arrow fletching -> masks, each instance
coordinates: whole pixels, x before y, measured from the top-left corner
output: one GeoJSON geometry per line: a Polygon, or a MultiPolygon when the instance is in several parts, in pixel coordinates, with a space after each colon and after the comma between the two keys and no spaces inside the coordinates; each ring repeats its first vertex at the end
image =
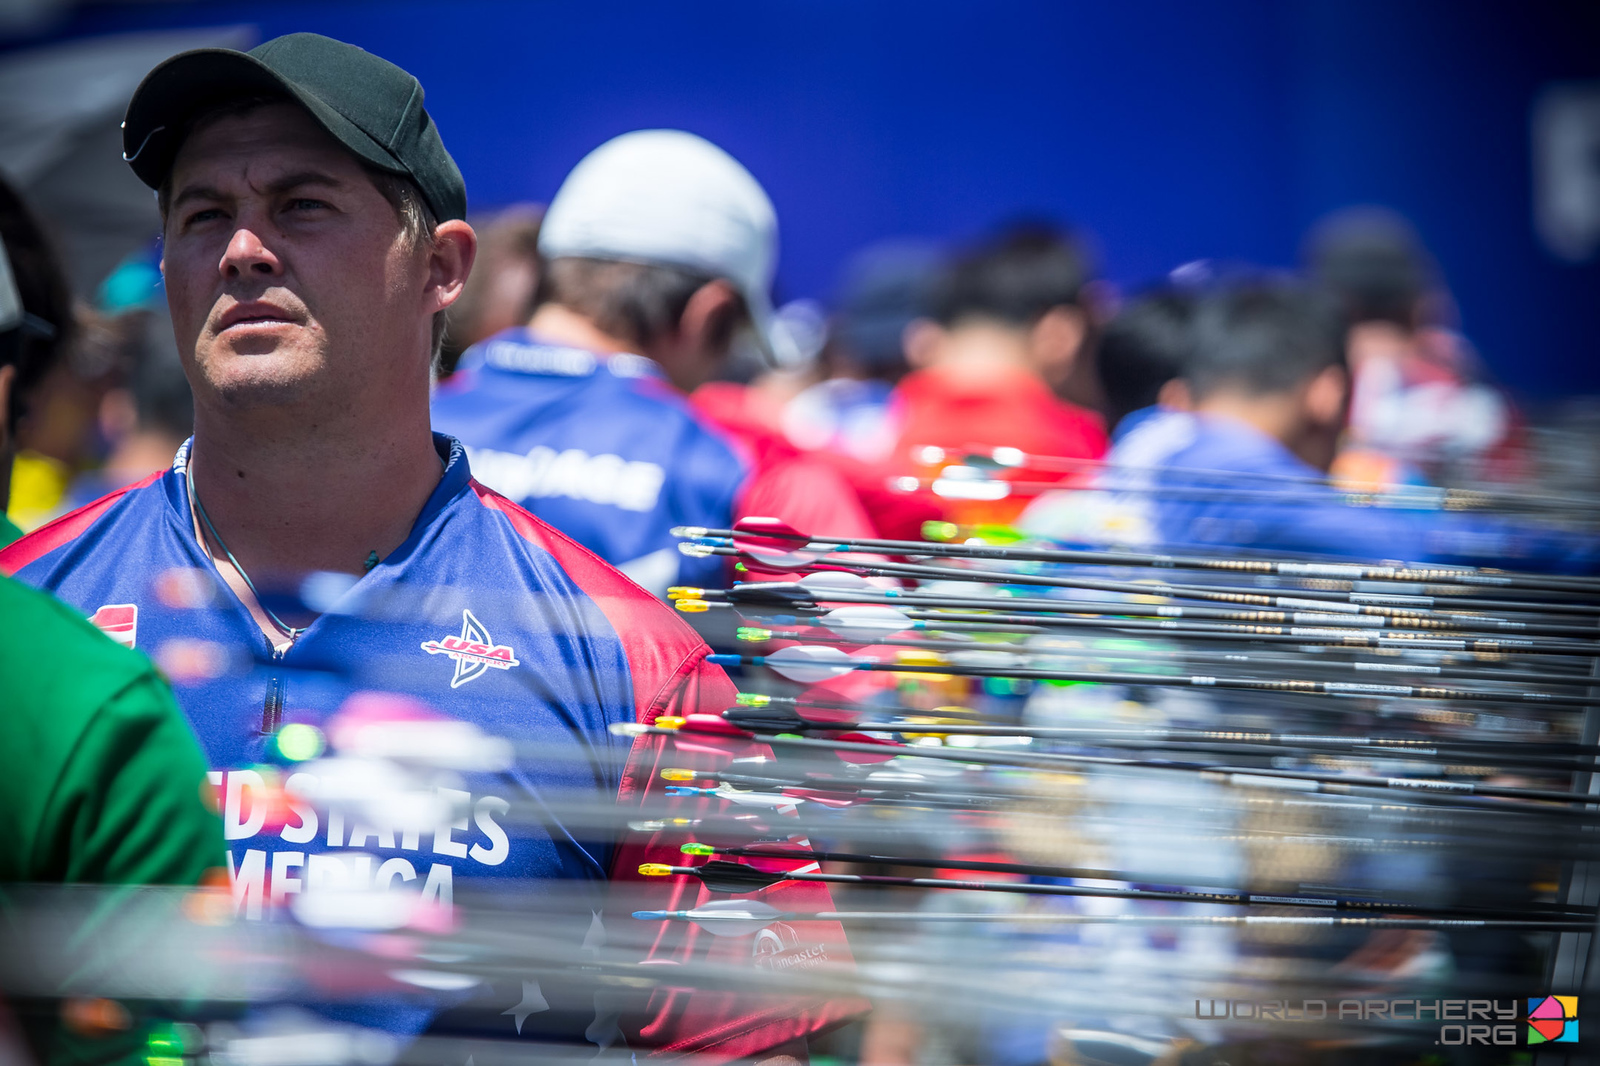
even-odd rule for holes
{"type": "Polygon", "coordinates": [[[759,901],[736,900],[712,901],[690,910],[670,911],[636,911],[632,916],[644,920],[690,920],[714,935],[728,937],[738,937],[752,935],[774,921],[794,917],[789,912],[785,912],[759,901]]]}
{"type": "Polygon", "coordinates": [[[760,550],[786,552],[807,543],[810,538],[779,518],[751,516],[737,520],[732,527],[737,545],[749,544],[760,550]]]}
{"type": "Polygon", "coordinates": [[[836,678],[851,672],[857,665],[849,654],[837,647],[814,645],[797,645],[781,649],[763,658],[764,663],[785,678],[804,684],[812,684],[836,678]]]}
{"type": "Polygon", "coordinates": [[[842,590],[853,590],[872,589],[873,587],[864,576],[851,572],[828,570],[814,572],[803,577],[798,584],[808,589],[824,592],[829,589],[842,590]]]}
{"type": "Polygon", "coordinates": [[[851,732],[838,735],[837,740],[851,743],[882,746],[886,749],[882,754],[847,750],[839,750],[834,753],[843,761],[854,764],[875,764],[889,761],[901,754],[905,754],[904,745],[888,740],[857,732],[851,732]]]}
{"type": "Polygon", "coordinates": [[[873,605],[853,605],[834,609],[821,617],[820,623],[837,634],[848,639],[869,643],[914,628],[917,624],[902,612],[892,607],[873,605]]]}
{"type": "Polygon", "coordinates": [[[758,870],[742,863],[718,859],[714,859],[700,866],[681,869],[698,878],[710,891],[729,893],[746,893],[759,891],[786,879],[785,874],[758,870]]]}

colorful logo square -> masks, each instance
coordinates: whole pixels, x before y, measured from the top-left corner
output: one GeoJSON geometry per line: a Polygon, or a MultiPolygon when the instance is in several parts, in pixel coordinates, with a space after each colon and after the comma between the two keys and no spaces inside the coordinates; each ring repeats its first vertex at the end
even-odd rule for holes
{"type": "Polygon", "coordinates": [[[1529,999],[1527,1023],[1528,1027],[1527,1040],[1529,1044],[1549,1042],[1576,1043],[1579,1039],[1579,1026],[1577,1018],[1577,996],[1548,996],[1529,999]]]}

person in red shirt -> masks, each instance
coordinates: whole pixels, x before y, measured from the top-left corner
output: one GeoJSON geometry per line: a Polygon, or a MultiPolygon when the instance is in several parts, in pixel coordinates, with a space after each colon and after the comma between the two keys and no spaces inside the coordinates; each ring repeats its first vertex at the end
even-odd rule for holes
{"type": "Polygon", "coordinates": [[[692,393],[689,401],[696,412],[744,447],[754,470],[735,502],[736,516],[780,517],[795,529],[818,535],[871,538],[880,534],[851,485],[836,468],[794,446],[778,428],[781,410],[774,412],[764,402],[758,390],[731,382],[707,382],[692,393]]]}
{"type": "MultiPolygon", "coordinates": [[[[1072,239],[1048,228],[1016,228],[969,250],[949,266],[935,288],[932,320],[917,323],[907,335],[907,359],[915,369],[898,384],[890,405],[901,429],[889,462],[891,474],[920,479],[926,492],[929,479],[945,475],[970,452],[1009,448],[1029,455],[1094,460],[1106,453],[1107,439],[1101,416],[1056,396],[1086,351],[1090,319],[1080,297],[1089,276],[1087,255],[1072,239]]],[[[1023,485],[1058,479],[1062,474],[1022,469],[1006,472],[1004,480],[1023,483],[1007,491],[988,486],[971,493],[933,491],[948,517],[963,524],[1012,521],[1037,491],[1023,485]]]]}

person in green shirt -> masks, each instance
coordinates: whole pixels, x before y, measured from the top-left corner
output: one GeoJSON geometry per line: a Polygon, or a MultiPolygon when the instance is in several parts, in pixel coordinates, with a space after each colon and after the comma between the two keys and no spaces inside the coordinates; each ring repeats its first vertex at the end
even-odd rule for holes
{"type": "Polygon", "coordinates": [[[6,515],[17,428],[29,396],[46,375],[68,343],[74,324],[70,290],[57,256],[37,218],[13,188],[0,179],[0,548],[17,539],[22,532],[6,515]]]}
{"type": "Polygon", "coordinates": [[[220,818],[202,802],[207,765],[165,682],[147,657],[115,643],[71,608],[10,578],[0,578],[0,785],[0,881],[123,884],[196,884],[208,868],[225,865],[220,818]]]}
{"type": "MultiPolygon", "coordinates": [[[[192,885],[216,878],[226,866],[221,819],[205,801],[206,763],[164,680],[146,657],[113,641],[71,608],[12,579],[0,577],[0,933],[29,923],[27,909],[6,886],[17,884],[192,885]]],[[[40,1062],[139,1062],[150,1020],[121,1013],[122,1022],[98,1033],[58,1023],[79,1000],[62,1004],[12,1004],[24,1034],[40,1062]]],[[[93,959],[98,968],[137,964],[113,954],[93,959]]],[[[112,895],[96,915],[97,921],[113,918],[120,905],[112,895]]],[[[110,1004],[114,1018],[125,1008],[110,1004]]]]}

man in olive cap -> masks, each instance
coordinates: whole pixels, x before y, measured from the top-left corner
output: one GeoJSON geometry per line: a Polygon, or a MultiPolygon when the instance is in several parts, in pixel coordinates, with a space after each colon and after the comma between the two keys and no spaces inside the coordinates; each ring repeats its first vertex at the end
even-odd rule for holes
{"type": "MultiPolygon", "coordinates": [[[[592,555],[472,478],[460,443],[429,431],[429,388],[445,310],[459,297],[476,252],[463,183],[409,73],[361,49],[313,34],[290,34],[245,53],[213,49],[180,54],[155,68],[132,97],[124,126],[125,158],[160,199],[167,301],[195,400],[195,430],[170,469],[47,525],[0,553],[0,569],[51,591],[173,670],[180,703],[205,750],[222,793],[236,907],[251,918],[335,879],[353,887],[402,888],[446,905],[475,878],[517,879],[534,895],[557,883],[593,893],[601,911],[605,881],[646,861],[673,861],[682,838],[593,842],[577,827],[509,820],[551,794],[594,790],[640,802],[661,792],[650,771],[658,738],[641,738],[627,767],[608,726],[727,707],[736,693],[701,641],[672,612],[592,555]],[[354,691],[395,691],[550,758],[501,773],[464,773],[432,838],[401,826],[352,824],[296,794],[297,773],[285,785],[294,816],[269,826],[270,779],[254,767],[274,756],[286,713],[299,725],[320,726],[354,691]]],[[[793,1022],[761,1016],[730,995],[664,996],[622,1027],[654,1043],[731,1058],[774,1049],[839,1016],[814,1009],[793,1022]]],[[[515,1037],[572,1038],[565,1028],[594,1016],[594,996],[523,980],[517,988],[482,985],[470,1006],[515,1037]]],[[[676,930],[656,943],[654,959],[686,961],[706,947],[676,930]]],[[[374,1021],[403,1032],[427,1025],[428,1012],[395,1010],[374,1021]]],[[[837,924],[817,923],[833,957],[845,954],[837,924]]],[[[590,938],[588,909],[571,933],[573,952],[590,938]]],[[[828,909],[825,895],[812,895],[789,909],[828,909]]],[[[594,1024],[600,1044],[616,1029],[594,1024]]]]}

